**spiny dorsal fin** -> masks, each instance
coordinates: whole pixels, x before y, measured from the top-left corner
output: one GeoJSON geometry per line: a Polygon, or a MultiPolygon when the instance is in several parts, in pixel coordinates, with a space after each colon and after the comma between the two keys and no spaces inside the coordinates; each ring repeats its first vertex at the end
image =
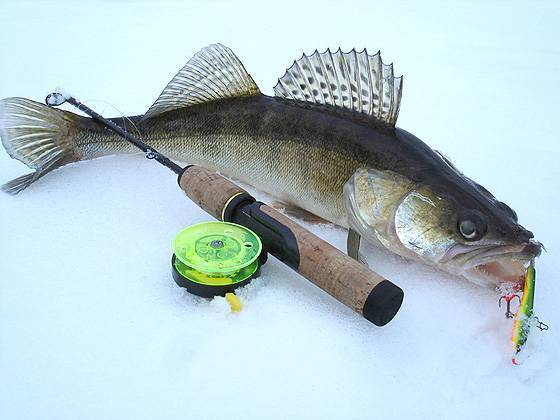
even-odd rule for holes
{"type": "Polygon", "coordinates": [[[304,55],[292,65],[280,79],[274,89],[275,95],[282,98],[319,104],[325,104],[369,115],[391,125],[395,125],[399,111],[402,88],[402,76],[394,77],[392,64],[388,65],[383,64],[379,51],[376,55],[369,55],[366,50],[358,52],[354,49],[346,53],[339,50],[333,53],[328,49],[321,54],[317,50],[310,56],[304,55]]]}
{"type": "Polygon", "coordinates": [[[172,110],[206,102],[216,101],[227,98],[257,95],[261,94],[258,87],[231,49],[220,44],[213,44],[204,48],[193,56],[169,83],[158,98],[145,114],[144,119],[172,110]]]}

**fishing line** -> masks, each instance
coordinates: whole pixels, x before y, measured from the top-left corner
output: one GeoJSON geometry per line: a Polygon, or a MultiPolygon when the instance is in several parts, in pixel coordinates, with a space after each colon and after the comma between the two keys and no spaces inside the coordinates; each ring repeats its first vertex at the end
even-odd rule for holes
{"type": "Polygon", "coordinates": [[[146,158],[155,160],[159,163],[167,167],[178,175],[184,174],[185,169],[175,163],[165,156],[161,154],[153,147],[147,144],[118,125],[113,121],[105,118],[78,100],[72,95],[59,88],[57,91],[53,92],[46,97],[45,102],[49,107],[59,106],[65,103],[69,103],[88,115],[95,120],[109,128],[127,140],[145,153],[146,158]]]}
{"type": "MultiPolygon", "coordinates": [[[[93,103],[101,103],[113,109],[121,117],[116,117],[121,119],[123,124],[123,129],[128,133],[126,121],[130,123],[136,132],[137,137],[141,140],[144,141],[143,135],[135,123],[118,108],[111,103],[107,101],[98,99],[89,99],[82,102],[85,105],[93,103]]],[[[105,115],[106,107],[105,107],[101,113],[105,115]]]]}

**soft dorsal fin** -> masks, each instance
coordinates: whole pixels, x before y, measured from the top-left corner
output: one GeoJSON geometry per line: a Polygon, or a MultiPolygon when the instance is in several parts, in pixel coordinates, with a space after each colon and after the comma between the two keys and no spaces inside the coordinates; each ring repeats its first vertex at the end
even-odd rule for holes
{"type": "Polygon", "coordinates": [[[388,65],[383,64],[379,51],[376,55],[369,55],[366,50],[358,52],[354,49],[346,53],[339,50],[333,53],[328,49],[321,54],[317,50],[310,56],[304,55],[292,65],[280,79],[274,89],[275,95],[282,98],[319,104],[325,104],[369,115],[390,125],[395,125],[399,111],[402,88],[402,76],[394,77],[392,64],[388,65]]]}
{"type": "Polygon", "coordinates": [[[216,101],[227,98],[257,95],[261,94],[258,87],[234,53],[229,48],[219,44],[213,44],[204,48],[193,56],[183,68],[176,74],[144,116],[144,119],[172,110],[206,102],[216,101]]]}

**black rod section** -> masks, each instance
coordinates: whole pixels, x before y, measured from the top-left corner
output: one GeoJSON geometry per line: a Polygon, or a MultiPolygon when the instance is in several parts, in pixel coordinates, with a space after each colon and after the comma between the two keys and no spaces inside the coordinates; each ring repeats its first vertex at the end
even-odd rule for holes
{"type": "Polygon", "coordinates": [[[148,159],[153,159],[175,172],[178,175],[182,174],[185,169],[176,164],[153,148],[149,146],[137,137],[128,132],[112,121],[108,120],[85,105],[75,98],[71,96],[56,92],[48,95],[45,100],[46,104],[50,107],[62,105],[63,103],[67,102],[74,106],[105,126],[112,130],[144,152],[145,152],[148,159]]]}

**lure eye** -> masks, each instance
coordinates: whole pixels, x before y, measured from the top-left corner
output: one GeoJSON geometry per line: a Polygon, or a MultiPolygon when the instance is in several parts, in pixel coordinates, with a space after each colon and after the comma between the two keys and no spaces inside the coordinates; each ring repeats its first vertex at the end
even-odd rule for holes
{"type": "Polygon", "coordinates": [[[470,220],[464,220],[459,223],[459,231],[462,236],[466,239],[470,240],[474,239],[477,235],[477,230],[476,226],[474,222],[470,220]]]}
{"type": "Polygon", "coordinates": [[[457,229],[461,236],[468,241],[475,241],[479,240],[486,234],[487,226],[485,219],[483,215],[476,211],[468,211],[459,218],[457,225],[457,229]]]}

